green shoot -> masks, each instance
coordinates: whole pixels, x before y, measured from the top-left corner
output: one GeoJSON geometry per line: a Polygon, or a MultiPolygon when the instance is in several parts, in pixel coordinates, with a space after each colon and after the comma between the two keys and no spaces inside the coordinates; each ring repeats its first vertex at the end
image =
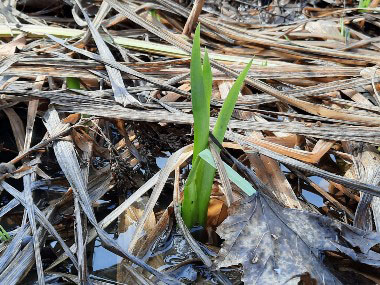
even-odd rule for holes
{"type": "MultiPolygon", "coordinates": [[[[208,206],[216,169],[201,159],[199,159],[199,153],[208,148],[209,131],[210,127],[210,103],[212,91],[212,73],[207,50],[205,50],[203,65],[201,60],[200,39],[200,26],[198,25],[195,32],[193,44],[190,69],[192,106],[194,121],[194,147],[192,163],[192,167],[184,188],[184,199],[182,205],[182,215],[185,223],[189,228],[197,224],[204,226],[206,223],[208,206]]],[[[231,117],[241,88],[252,63],[252,59],[233,85],[222,107],[213,132],[214,136],[222,143],[224,135],[231,117]]]]}
{"type": "Polygon", "coordinates": [[[344,18],[342,16],[340,19],[340,32],[341,36],[345,39],[345,44],[347,44],[349,39],[350,39],[350,30],[349,28],[345,26],[344,22],[344,18]]]}
{"type": "MultiPolygon", "coordinates": [[[[226,131],[236,103],[240,91],[243,85],[246,76],[252,64],[252,59],[239,76],[231,88],[223,104],[213,131],[213,134],[218,141],[222,143],[226,131]]],[[[199,224],[203,226],[206,224],[207,215],[207,211],[212,187],[215,174],[215,169],[210,165],[206,163],[202,160],[204,167],[202,174],[203,174],[201,182],[199,182],[199,189],[201,189],[198,194],[199,200],[198,205],[199,209],[199,213],[198,220],[199,224]]]]}
{"type": "Polygon", "coordinates": [[[211,68],[208,59],[207,50],[205,56],[205,65],[202,69],[200,45],[200,26],[198,25],[195,32],[191,58],[190,71],[192,103],[192,107],[194,120],[194,144],[192,166],[190,173],[185,185],[184,194],[184,199],[182,207],[183,211],[183,218],[186,225],[190,227],[197,223],[198,209],[198,192],[199,187],[195,186],[198,180],[201,174],[196,173],[204,167],[204,162],[198,159],[198,154],[202,151],[207,148],[208,144],[209,132],[210,110],[210,104],[212,88],[212,79],[211,68]]]}
{"type": "MultiPolygon", "coordinates": [[[[78,78],[71,77],[67,77],[66,80],[66,84],[68,89],[80,89],[80,79],[78,78]]],[[[86,114],[82,114],[81,117],[82,118],[90,118],[91,116],[86,114]]]]}
{"type": "Polygon", "coordinates": [[[0,239],[3,241],[7,241],[11,239],[10,236],[6,230],[0,225],[0,239]]]}
{"type": "Polygon", "coordinates": [[[344,34],[345,28],[344,30],[345,26],[344,23],[344,19],[342,16],[340,19],[340,33],[344,38],[344,34]]]}
{"type": "Polygon", "coordinates": [[[199,156],[192,165],[192,168],[189,175],[185,185],[184,193],[184,197],[182,205],[182,216],[185,223],[188,227],[190,227],[197,223],[198,212],[197,201],[198,199],[195,179],[196,171],[201,160],[200,161],[199,156]]]}
{"type": "Polygon", "coordinates": [[[350,38],[350,29],[346,27],[345,28],[346,32],[345,30],[345,44],[347,45],[350,38]]]}
{"type": "MultiPolygon", "coordinates": [[[[207,98],[207,96],[212,94],[206,94],[204,86],[202,63],[201,63],[200,40],[200,26],[198,25],[195,32],[194,41],[192,49],[192,53],[190,69],[191,73],[191,86],[192,102],[192,106],[194,121],[194,144],[193,165],[196,158],[201,151],[207,147],[208,141],[209,126],[210,114],[210,98],[207,98]]],[[[205,72],[207,75],[208,71],[205,72]]],[[[206,88],[209,90],[209,87],[206,88]]]]}
{"type": "Polygon", "coordinates": [[[252,59],[240,74],[230,90],[227,97],[224,102],[220,112],[216,123],[213,132],[213,134],[218,141],[222,143],[228,124],[233,112],[240,91],[243,85],[245,79],[252,64],[252,59]]]}
{"type": "Polygon", "coordinates": [[[152,9],[150,12],[150,13],[152,17],[153,18],[158,19],[156,20],[160,21],[160,17],[159,14],[158,14],[156,9],[152,9]]]}
{"type": "Polygon", "coordinates": [[[68,89],[80,89],[80,80],[77,78],[71,77],[67,77],[66,80],[66,84],[68,89]]]}
{"type": "MultiPolygon", "coordinates": [[[[360,0],[359,3],[358,8],[368,8],[369,4],[370,6],[371,0],[360,0]]],[[[364,9],[363,10],[359,10],[359,12],[365,12],[368,10],[364,9]]]]}

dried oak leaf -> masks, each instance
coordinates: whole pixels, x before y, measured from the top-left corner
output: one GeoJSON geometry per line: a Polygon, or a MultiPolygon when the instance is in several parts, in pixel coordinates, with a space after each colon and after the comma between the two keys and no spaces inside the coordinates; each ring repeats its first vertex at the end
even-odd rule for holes
{"type": "Polygon", "coordinates": [[[367,232],[318,214],[282,207],[267,197],[259,193],[247,200],[235,203],[229,210],[229,217],[217,228],[217,233],[225,240],[216,260],[217,268],[242,264],[244,272],[242,280],[246,284],[297,284],[301,277],[308,274],[319,284],[342,284],[323,263],[321,259],[323,251],[339,251],[349,256],[356,261],[379,266],[380,254],[369,249],[380,242],[380,234],[375,232],[367,232]]]}

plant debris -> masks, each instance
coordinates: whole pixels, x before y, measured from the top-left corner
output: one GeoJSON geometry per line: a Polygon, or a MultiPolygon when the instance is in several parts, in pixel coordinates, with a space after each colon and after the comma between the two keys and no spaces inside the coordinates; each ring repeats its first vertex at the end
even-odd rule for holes
{"type": "Polygon", "coordinates": [[[376,267],[380,266],[380,254],[370,249],[380,242],[380,233],[364,231],[319,214],[286,208],[280,206],[264,195],[258,194],[246,201],[238,202],[229,209],[229,216],[218,228],[217,232],[225,241],[217,259],[217,266],[221,267],[242,264],[244,268],[244,275],[242,281],[248,284],[283,284],[307,274],[319,284],[324,282],[330,284],[342,284],[339,280],[335,277],[323,263],[321,256],[324,251],[338,252],[347,255],[355,261],[359,261],[376,267]]]}
{"type": "Polygon", "coordinates": [[[380,153],[380,58],[379,1],[310,0],[306,1],[278,0],[269,1],[223,0],[214,1],[160,0],[149,2],[138,0],[123,1],[115,0],[90,1],[82,0],[3,0],[0,6],[0,284],[50,283],[101,284],[184,284],[250,284],[285,283],[320,284],[378,284],[380,259],[380,153]],[[252,58],[252,63],[239,93],[223,142],[209,142],[210,152],[204,153],[216,172],[207,211],[207,220],[202,227],[186,228],[181,214],[185,185],[191,171],[194,138],[190,70],[192,42],[197,24],[201,24],[200,57],[207,48],[212,75],[209,131],[213,131],[220,111],[237,77],[252,58]]]}

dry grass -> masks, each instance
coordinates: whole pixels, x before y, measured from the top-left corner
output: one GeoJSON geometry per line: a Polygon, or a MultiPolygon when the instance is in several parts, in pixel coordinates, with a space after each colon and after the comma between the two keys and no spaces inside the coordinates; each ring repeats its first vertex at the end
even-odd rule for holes
{"type": "MultiPolygon", "coordinates": [[[[19,284],[36,267],[40,284],[61,278],[77,283],[97,282],[88,268],[91,241],[98,237],[104,247],[128,261],[120,269],[129,277],[118,277],[118,282],[126,282],[132,278],[140,284],[150,284],[157,279],[170,284],[180,284],[168,271],[158,271],[159,265],[147,262],[144,256],[174,219],[192,249],[220,283],[226,282],[223,272],[215,269],[212,259],[191,235],[183,224],[178,207],[182,198],[183,181],[186,177],[181,170],[187,167],[192,150],[190,135],[184,135],[192,124],[189,67],[193,27],[198,18],[202,26],[201,45],[209,49],[214,78],[211,108],[211,128],[235,78],[254,55],[254,61],[238,100],[226,137],[231,143],[226,144],[234,155],[256,175],[255,187],[285,207],[296,208],[324,215],[366,231],[380,232],[380,175],[379,171],[380,119],[380,58],[379,9],[375,0],[365,14],[354,7],[303,8],[303,15],[281,25],[260,23],[259,11],[252,7],[240,14],[251,21],[240,22],[241,18],[203,12],[197,16],[204,1],[197,1],[193,11],[172,0],[160,0],[156,2],[103,0],[82,8],[76,0],[75,18],[64,9],[64,0],[56,10],[38,13],[1,5],[0,32],[0,155],[2,164],[0,176],[0,198],[7,203],[0,207],[0,221],[15,220],[11,233],[12,240],[0,244],[0,284],[19,284]],[[119,244],[103,230],[120,217],[125,217],[133,204],[143,195],[149,196],[145,209],[136,219],[140,234],[146,228],[146,241],[135,233],[128,248],[119,244]],[[96,216],[96,203],[114,190],[133,189],[132,194],[126,198],[119,192],[119,204],[99,222],[96,216]],[[150,172],[153,149],[170,150],[172,154],[163,169],[150,172]],[[154,208],[167,182],[175,189],[172,203],[159,214],[154,208]],[[40,251],[53,239],[59,242],[56,260],[49,259],[50,265],[42,264],[40,251]],[[56,184],[62,189],[53,199],[38,195],[36,190],[56,184]],[[68,258],[78,272],[77,276],[59,271],[57,266],[68,258]],[[81,90],[67,90],[65,81],[67,77],[80,78],[81,90]],[[147,171],[140,184],[134,180],[137,167],[147,171]],[[323,198],[323,206],[304,196],[311,192],[323,198]],[[324,178],[324,186],[309,179],[311,175],[324,178]],[[156,137],[161,143],[150,142],[148,137],[156,137]],[[15,213],[19,214],[22,204],[21,219],[16,220],[15,213]],[[174,180],[168,179],[174,170],[174,180]],[[56,165],[50,169],[49,161],[56,165]]],[[[226,199],[219,188],[227,184],[223,176],[215,181],[212,202],[220,206],[218,212],[208,212],[219,223],[207,226],[210,234],[225,217],[226,199]]],[[[376,283],[380,277],[371,266],[361,267],[340,252],[333,257],[344,265],[340,271],[351,270],[376,283]]],[[[232,192],[227,201],[243,199],[245,194],[232,184],[232,192]]],[[[262,11],[277,13],[276,6],[269,5],[262,11]]],[[[208,240],[216,251],[221,245],[212,241],[208,240]]],[[[246,173],[234,163],[235,168],[247,177],[246,173]]]]}

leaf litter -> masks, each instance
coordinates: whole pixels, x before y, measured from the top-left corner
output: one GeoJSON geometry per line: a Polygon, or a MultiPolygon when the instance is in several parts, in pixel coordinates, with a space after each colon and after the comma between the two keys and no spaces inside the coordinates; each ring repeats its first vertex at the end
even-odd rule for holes
{"type": "Polygon", "coordinates": [[[354,260],[360,260],[361,262],[378,266],[380,255],[370,249],[379,242],[380,234],[375,232],[367,232],[336,221],[328,217],[305,211],[296,210],[283,207],[261,194],[257,194],[251,199],[237,203],[229,209],[229,216],[218,228],[218,233],[225,241],[216,262],[217,267],[224,267],[241,264],[244,268],[243,281],[248,284],[283,284],[289,282],[294,278],[306,274],[310,274],[311,278],[316,280],[317,284],[342,284],[323,264],[321,256],[324,251],[337,251],[348,255],[354,260]],[[361,259],[367,255],[367,260],[361,259]],[[358,252],[352,249],[359,248],[358,252]]]}
{"type": "Polygon", "coordinates": [[[156,283],[269,284],[375,284],[380,282],[379,197],[379,62],[379,2],[375,0],[366,3],[323,0],[301,2],[291,1],[209,1],[159,0],[154,2],[105,0],[96,2],[55,0],[53,5],[28,1],[1,1],[0,34],[0,223],[9,239],[2,239],[0,245],[0,284],[24,284],[28,279],[43,284],[69,282],[79,284],[152,284],[156,283]],[[205,228],[187,229],[180,215],[183,189],[191,164],[193,138],[190,90],[190,62],[191,44],[197,22],[201,23],[201,47],[207,47],[213,76],[210,127],[214,128],[218,113],[236,77],[253,57],[253,63],[240,93],[222,146],[212,144],[207,158],[217,170],[208,210],[208,221],[205,228]],[[99,243],[116,262],[99,269],[99,243]],[[69,89],[69,79],[74,78],[81,89],[69,89]]]}

